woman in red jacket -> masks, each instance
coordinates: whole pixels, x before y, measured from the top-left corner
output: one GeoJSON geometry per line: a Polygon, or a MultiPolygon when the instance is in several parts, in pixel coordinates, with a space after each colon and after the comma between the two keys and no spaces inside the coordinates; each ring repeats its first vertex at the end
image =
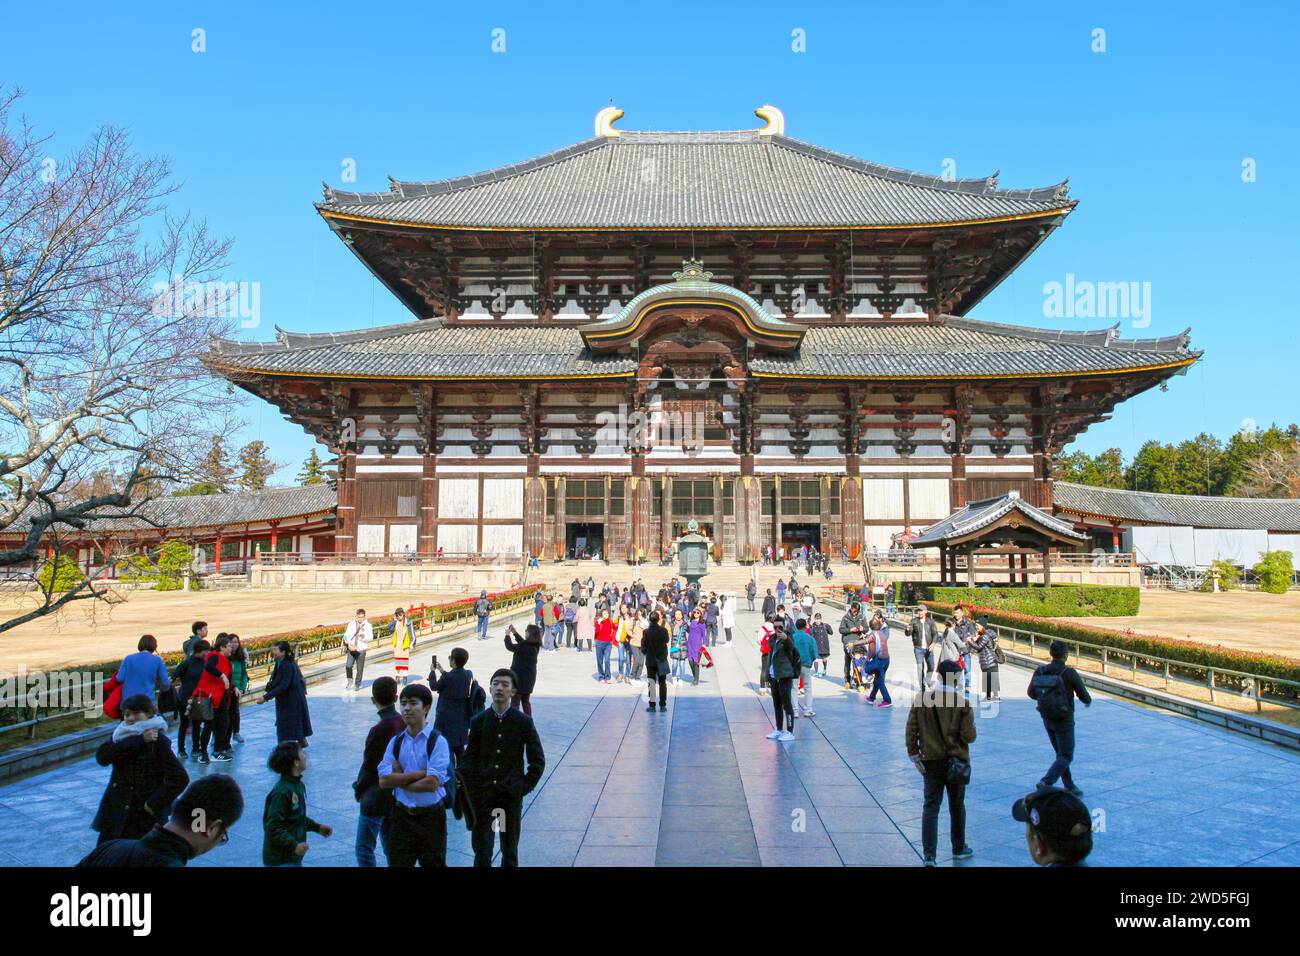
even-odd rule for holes
{"type": "Polygon", "coordinates": [[[229,741],[229,699],[233,673],[229,658],[233,650],[233,646],[228,635],[218,635],[214,649],[206,657],[202,674],[192,696],[191,702],[204,695],[212,700],[213,720],[192,720],[193,738],[192,749],[198,763],[205,764],[209,762],[208,744],[215,730],[216,739],[214,757],[221,761],[233,759],[229,741]]]}
{"type": "Polygon", "coordinates": [[[606,684],[612,683],[610,664],[612,651],[617,639],[617,623],[611,619],[609,609],[605,608],[600,611],[600,618],[595,625],[596,657],[598,669],[598,676],[601,683],[606,684]]]}

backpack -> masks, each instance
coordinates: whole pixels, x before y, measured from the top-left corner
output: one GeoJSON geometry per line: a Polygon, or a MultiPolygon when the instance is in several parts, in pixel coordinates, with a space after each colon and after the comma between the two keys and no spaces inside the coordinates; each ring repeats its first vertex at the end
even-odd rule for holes
{"type": "Polygon", "coordinates": [[[487,616],[490,611],[490,604],[486,599],[480,598],[475,602],[474,609],[475,615],[479,617],[487,616]]]}
{"type": "MultiPolygon", "coordinates": [[[[452,757],[449,767],[449,771],[447,779],[443,781],[444,797],[440,804],[441,808],[445,810],[452,810],[455,804],[456,792],[456,772],[454,752],[451,752],[452,757]]],[[[426,760],[430,759],[441,734],[430,725],[427,740],[427,747],[426,760]]],[[[402,738],[406,732],[404,731],[394,736],[391,747],[393,761],[400,761],[400,751],[402,738]]],[[[473,691],[471,691],[471,701],[473,697],[473,691]]]]}
{"type": "Polygon", "coordinates": [[[1071,715],[1070,701],[1071,691],[1063,679],[1062,673],[1037,672],[1030,682],[1030,688],[1034,693],[1037,704],[1037,709],[1041,716],[1050,720],[1059,720],[1068,719],[1071,715]]]}

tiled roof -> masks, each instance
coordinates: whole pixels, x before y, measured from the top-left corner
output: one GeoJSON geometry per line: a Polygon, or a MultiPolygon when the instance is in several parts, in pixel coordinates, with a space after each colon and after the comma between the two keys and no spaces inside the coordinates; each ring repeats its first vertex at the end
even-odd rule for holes
{"type": "Polygon", "coordinates": [[[757,373],[821,377],[977,377],[991,375],[1044,375],[1097,372],[1167,365],[1191,360],[1201,354],[1188,349],[1188,333],[1163,339],[1123,340],[1116,338],[1114,328],[1095,332],[1068,332],[1020,327],[945,315],[940,323],[924,323],[810,327],[796,355],[765,357],[752,361],[751,370],[757,373]]]}
{"type": "Polygon", "coordinates": [[[633,359],[592,356],[577,329],[565,327],[489,328],[447,327],[437,320],[422,320],[345,335],[282,335],[277,343],[242,344],[218,341],[208,359],[212,366],[289,374],[325,374],[404,378],[565,377],[632,373],[637,365],[633,359]]]}
{"type": "Polygon", "coordinates": [[[880,165],[779,135],[761,135],[756,131],[688,132],[622,132],[616,137],[597,137],[527,161],[468,176],[430,182],[391,181],[390,192],[362,193],[326,189],[326,200],[318,206],[322,213],[410,224],[492,228],[758,228],[923,225],[1031,216],[1074,207],[1065,183],[1040,189],[998,189],[997,174],[978,179],[950,180],[880,165]]]}
{"type": "MultiPolygon", "coordinates": [[[[260,491],[158,498],[141,505],[139,517],[108,518],[92,522],[87,530],[94,532],[133,530],[198,528],[260,522],[333,512],[337,504],[337,492],[329,482],[301,487],[271,488],[260,491]]],[[[28,515],[34,513],[30,508],[2,533],[26,532],[29,527],[28,515]]]]}
{"type": "MultiPolygon", "coordinates": [[[[790,356],[760,356],[750,362],[752,372],[783,376],[893,378],[921,377],[974,378],[996,375],[1052,375],[1166,366],[1193,361],[1200,353],[1189,350],[1187,333],[1163,339],[1120,340],[1113,329],[1089,332],[1041,330],[946,316],[936,323],[914,322],[809,327],[798,350],[790,356]]],[[[215,342],[207,361],[218,370],[287,374],[450,379],[509,376],[537,378],[632,374],[637,366],[632,358],[595,356],[585,347],[580,329],[564,327],[497,327],[445,326],[438,320],[421,320],[345,334],[297,335],[282,332],[274,343],[215,342]]]]}
{"type": "Polygon", "coordinates": [[[1103,488],[1058,481],[1053,485],[1055,509],[1077,515],[1116,519],[1121,523],[1133,522],[1142,524],[1288,532],[1300,532],[1300,499],[1263,499],[1166,494],[1103,488]]]}
{"type": "Polygon", "coordinates": [[[954,512],[946,518],[921,531],[910,543],[912,548],[930,546],[965,538],[975,532],[994,523],[1012,510],[1018,511],[1033,523],[1059,536],[1078,541],[1086,541],[1087,535],[1075,531],[1070,523],[1054,517],[1024,501],[1016,491],[1002,496],[971,502],[954,512]]]}

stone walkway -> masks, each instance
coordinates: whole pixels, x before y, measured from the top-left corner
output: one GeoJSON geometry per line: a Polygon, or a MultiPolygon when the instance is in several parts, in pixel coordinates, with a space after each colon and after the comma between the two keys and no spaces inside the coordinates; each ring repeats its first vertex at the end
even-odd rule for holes
{"type": "MultiPolygon", "coordinates": [[[[771,700],[755,695],[760,655],[751,637],[758,615],[740,613],[733,644],[714,649],[717,667],[704,671],[700,686],[671,686],[668,712],[646,713],[644,687],[596,683],[594,655],[567,650],[542,655],[534,709],[549,763],[542,783],[526,802],[520,853],[525,866],[598,865],[920,865],[921,787],[903,747],[903,729],[916,679],[907,640],[896,633],[889,682],[897,707],[876,710],[834,678],[814,680],[816,718],[799,720],[795,742],[770,742],[771,700]]],[[[1093,708],[1079,709],[1075,777],[1103,829],[1096,833],[1092,864],[1126,866],[1300,865],[1300,755],[1169,714],[1096,694],[1093,708]]],[[[1001,707],[981,706],[972,754],[975,777],[967,795],[968,839],[977,855],[959,866],[1028,865],[1022,826],[1010,820],[1010,802],[1030,789],[1051,761],[1051,751],[1032,703],[1025,696],[1028,671],[1006,667],[1001,707]]],[[[80,858],[96,841],[88,826],[109,774],[91,758],[0,788],[0,865],[68,865],[80,858]]],[[[311,688],[314,741],[306,779],[311,814],[336,828],[330,840],[312,834],[306,865],[352,865],[356,807],[350,788],[373,712],[367,693],[346,693],[339,680],[311,688]]],[[[196,861],[197,865],[259,865],[261,807],[273,780],[263,761],[274,742],[271,707],[246,707],[243,744],[231,764],[187,765],[190,774],[234,773],[243,787],[248,806],[228,845],[196,861]]],[[[509,659],[499,638],[467,642],[471,667],[483,679],[509,659]]],[[[470,864],[469,834],[450,820],[449,864],[470,864]]],[[[949,866],[946,809],[940,821],[940,864],[949,866]]],[[[418,667],[427,667],[430,647],[416,651],[418,667]]],[[[367,672],[368,680],[392,671],[390,664],[367,672]]]]}

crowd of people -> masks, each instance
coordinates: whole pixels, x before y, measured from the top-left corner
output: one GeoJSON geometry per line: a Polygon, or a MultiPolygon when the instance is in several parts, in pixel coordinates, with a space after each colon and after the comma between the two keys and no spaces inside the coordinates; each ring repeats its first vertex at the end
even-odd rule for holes
{"type": "MultiPolygon", "coordinates": [[[[502,866],[517,866],[523,797],[538,785],[546,760],[531,710],[540,655],[568,649],[594,653],[596,682],[646,685],[648,713],[666,712],[669,684],[695,683],[714,662],[710,649],[734,643],[736,596],[703,591],[695,582],[673,577],[653,593],[640,581],[626,586],[573,580],[568,594],[538,593],[532,622],[521,633],[511,623],[502,636],[512,664],[494,671],[485,691],[468,667],[469,651],[454,647],[445,668],[433,654],[426,684],[408,678],[417,630],[399,607],[393,618],[394,677],[382,676],[369,685],[377,719],[367,735],[353,789],[358,808],[354,855],[359,866],[376,866],[378,844],[390,866],[445,866],[449,813],[470,830],[476,865],[490,867],[499,837],[502,866]]],[[[211,774],[191,783],[182,759],[229,761],[239,734],[239,706],[248,689],[248,655],[237,634],[221,633],[209,644],[207,622],[196,621],[183,646],[184,659],[168,672],[148,634],[114,675],[121,688],[121,721],[95,756],[113,772],[92,826],[100,841],[82,865],[179,865],[222,844],[243,811],[243,798],[233,778],[211,774]],[[168,737],[167,709],[179,720],[175,753],[168,737]]],[[[922,777],[922,855],[927,866],[936,864],[939,812],[947,797],[953,860],[974,855],[965,837],[965,793],[970,777],[976,700],[1001,700],[998,669],[1005,660],[994,628],[959,605],[941,627],[920,604],[902,627],[913,646],[917,688],[904,728],[907,752],[922,777]],[[983,680],[973,685],[974,661],[978,660],[983,680]]],[[[891,615],[853,600],[835,625],[826,620],[815,595],[792,575],[764,593],[754,641],[761,656],[756,691],[773,699],[775,741],[792,742],[797,719],[814,717],[815,684],[830,679],[831,635],[839,633],[843,656],[843,689],[882,709],[893,705],[888,686],[891,615]]],[[[1033,792],[1014,803],[1013,818],[1024,823],[1030,856],[1041,865],[1079,865],[1091,849],[1091,818],[1069,770],[1074,754],[1074,701],[1092,701],[1062,642],[1051,644],[1051,661],[1037,668],[1029,684],[1055,757],[1033,792]]],[[[308,834],[331,837],[331,828],[310,817],[304,776],[311,728],[305,680],[289,643],[272,648],[273,665],[261,701],[275,700],[276,744],[265,765],[276,778],[263,809],[263,860],[266,866],[300,866],[309,849],[308,834]]],[[[359,608],[343,636],[347,690],[361,689],[367,650],[376,630],[359,608]]],[[[477,634],[486,638],[492,608],[485,592],[474,604],[477,634]]],[[[748,611],[754,611],[758,590],[751,581],[744,592],[748,611]]]]}

